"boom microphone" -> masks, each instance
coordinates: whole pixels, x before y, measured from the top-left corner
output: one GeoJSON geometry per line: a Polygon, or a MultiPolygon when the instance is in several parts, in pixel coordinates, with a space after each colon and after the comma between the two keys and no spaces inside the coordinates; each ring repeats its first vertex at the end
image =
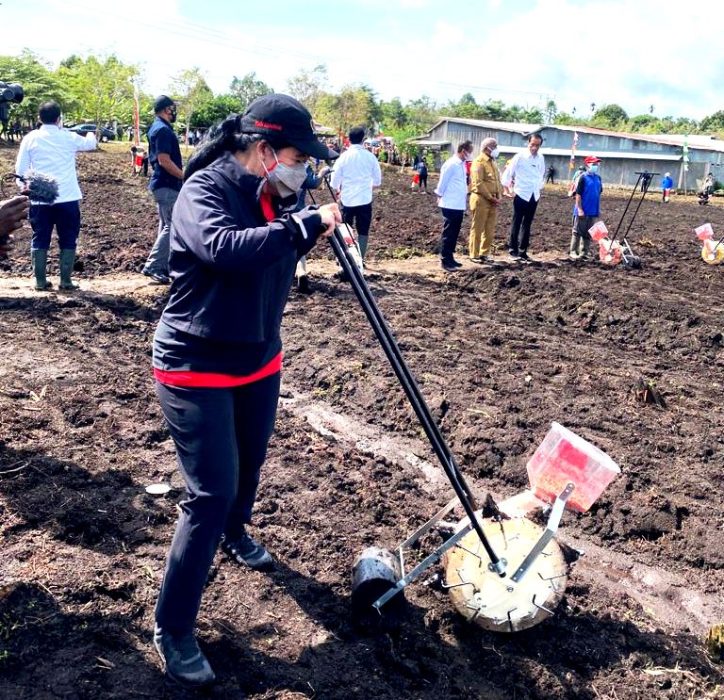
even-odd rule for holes
{"type": "MultiPolygon", "coordinates": [[[[2,185],[8,184],[16,179],[27,185],[23,191],[32,201],[50,205],[54,203],[58,196],[59,192],[58,184],[56,179],[50,176],[30,170],[27,175],[23,176],[13,173],[8,173],[2,177],[2,185]]],[[[3,189],[4,197],[6,194],[3,189]]]]}

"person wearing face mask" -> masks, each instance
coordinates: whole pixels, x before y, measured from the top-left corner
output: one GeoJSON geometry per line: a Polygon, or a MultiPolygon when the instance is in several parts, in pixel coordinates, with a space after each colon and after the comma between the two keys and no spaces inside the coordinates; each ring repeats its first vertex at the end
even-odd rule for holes
{"type": "Polygon", "coordinates": [[[601,179],[598,173],[600,159],[595,156],[589,156],[584,159],[586,170],[578,180],[575,197],[573,229],[569,253],[569,257],[573,260],[581,260],[586,261],[590,259],[590,250],[591,238],[589,230],[598,220],[600,216],[600,201],[603,188],[601,179]]]}
{"type": "Polygon", "coordinates": [[[473,145],[471,141],[467,140],[458,145],[456,154],[447,159],[441,168],[438,185],[434,192],[438,197],[438,203],[443,219],[440,248],[441,266],[447,272],[454,272],[463,265],[453,258],[467,204],[467,197],[468,189],[467,185],[466,164],[472,160],[473,145]]]}
{"type": "Polygon", "coordinates": [[[470,194],[470,205],[472,220],[469,241],[469,254],[471,262],[480,263],[485,263],[489,257],[494,236],[498,207],[501,201],[502,189],[500,177],[496,161],[499,154],[497,142],[494,138],[490,137],[482,141],[480,155],[473,161],[471,169],[470,194]]]}
{"type": "Polygon", "coordinates": [[[157,203],[159,218],[157,237],[150,253],[142,269],[142,273],[148,277],[156,284],[169,284],[168,258],[169,254],[169,229],[173,208],[183,181],[182,160],[178,139],[171,125],[176,121],[176,103],[167,95],[161,95],[155,100],[154,107],[155,118],[148,132],[149,150],[149,161],[153,169],[148,188],[157,203]]]}
{"type": "Polygon", "coordinates": [[[184,184],[174,207],[170,235],[170,296],[155,333],[153,345],[153,369],[162,410],[177,451],[177,459],[186,487],[155,612],[154,644],[170,678],[186,686],[204,686],[216,678],[193,633],[204,586],[218,545],[233,563],[261,570],[273,565],[272,556],[247,531],[278,403],[282,357],[281,319],[299,257],[309,252],[319,238],[331,235],[342,216],[336,203],[293,211],[306,175],[306,161],[310,157],[326,160],[337,156],[316,138],[310,113],[300,102],[286,95],[272,94],[255,99],[243,115],[229,115],[199,146],[187,165],[184,184]]]}

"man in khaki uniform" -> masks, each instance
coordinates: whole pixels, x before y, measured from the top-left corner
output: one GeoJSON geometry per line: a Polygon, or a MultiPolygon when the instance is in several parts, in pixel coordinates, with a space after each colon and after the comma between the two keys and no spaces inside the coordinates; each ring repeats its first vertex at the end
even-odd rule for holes
{"type": "Polygon", "coordinates": [[[474,161],[471,168],[470,194],[470,205],[472,216],[472,222],[469,241],[469,253],[471,261],[477,263],[483,263],[488,260],[494,235],[497,217],[497,210],[501,200],[502,190],[500,175],[496,163],[496,159],[499,154],[496,140],[492,138],[485,138],[481,145],[481,153],[474,161]]]}

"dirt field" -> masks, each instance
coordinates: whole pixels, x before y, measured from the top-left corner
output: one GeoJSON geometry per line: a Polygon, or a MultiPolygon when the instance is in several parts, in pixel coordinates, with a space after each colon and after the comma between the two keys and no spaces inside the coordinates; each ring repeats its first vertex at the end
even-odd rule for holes
{"type": "MultiPolygon", "coordinates": [[[[348,285],[338,282],[326,247],[312,256],[313,295],[291,294],[284,322],[285,354],[283,396],[258,499],[254,531],[280,562],[272,574],[249,572],[217,558],[199,617],[200,637],[220,680],[203,698],[478,698],[483,699],[724,698],[724,670],[706,655],[702,638],[711,624],[724,622],[724,413],[722,401],[724,269],[703,264],[691,229],[707,220],[724,232],[724,212],[717,202],[705,209],[688,197],[663,206],[655,193],[645,201],[629,237],[645,266],[636,272],[566,262],[571,202],[558,187],[546,190],[535,218],[531,265],[514,264],[501,254],[496,265],[443,274],[433,256],[441,225],[433,196],[410,192],[408,178],[388,169],[375,204],[368,281],[473,491],[507,497],[527,486],[525,463],[555,419],[601,447],[621,465],[622,473],[586,515],[565,514],[559,538],[584,553],[573,567],[563,602],[554,617],[531,631],[510,635],[489,634],[465,623],[429,575],[407,589],[408,608],[400,630],[377,636],[361,635],[350,623],[351,562],[366,545],[394,547],[451,497],[451,491],[348,285]],[[636,400],[639,377],[656,384],[666,408],[636,400]]],[[[131,178],[125,155],[100,152],[80,157],[84,223],[79,251],[80,293],[40,293],[31,290],[28,229],[23,230],[0,278],[0,699],[195,698],[165,684],[150,643],[154,605],[182,485],[150,377],[150,342],[166,293],[137,273],[155,237],[156,215],[143,178],[131,178]],[[145,494],[145,485],[166,480],[174,489],[163,498],[145,494]]],[[[604,193],[604,220],[615,226],[625,203],[625,193],[604,193]]],[[[9,171],[15,151],[0,148],[0,168],[9,171]]],[[[511,219],[507,201],[499,219],[499,242],[511,219]]],[[[52,250],[51,280],[57,281],[56,249],[52,250]]]]}

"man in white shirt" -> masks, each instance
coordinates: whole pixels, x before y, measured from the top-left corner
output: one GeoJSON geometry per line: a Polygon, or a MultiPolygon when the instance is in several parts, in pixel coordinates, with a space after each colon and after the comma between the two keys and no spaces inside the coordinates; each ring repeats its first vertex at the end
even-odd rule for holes
{"type": "Polygon", "coordinates": [[[464,215],[467,205],[467,196],[468,190],[467,181],[466,162],[472,160],[473,148],[472,142],[468,140],[458,145],[456,154],[447,159],[441,168],[439,181],[435,193],[438,197],[438,203],[443,219],[443,227],[441,237],[440,251],[442,268],[448,272],[453,272],[463,266],[453,258],[464,215]]]}
{"type": "Polygon", "coordinates": [[[359,126],[351,129],[349,135],[350,147],[338,158],[333,167],[331,178],[331,186],[339,193],[343,209],[343,222],[356,228],[360,251],[363,259],[366,253],[372,217],[372,203],[373,187],[381,186],[381,170],[377,158],[362,146],[365,134],[365,127],[359,126]]]}
{"type": "Polygon", "coordinates": [[[71,280],[77,241],[80,230],[80,201],[82,197],[76,171],[76,152],[96,150],[97,141],[94,133],[90,132],[84,137],[61,128],[61,109],[56,101],[47,101],[40,106],[39,115],[41,126],[27,134],[22,140],[16,161],[15,172],[25,177],[30,170],[54,178],[58,184],[58,196],[53,204],[45,204],[31,201],[29,217],[32,229],[31,256],[36,283],[35,290],[43,291],[53,288],[46,278],[47,255],[53,228],[56,228],[59,245],[60,289],[71,290],[78,288],[71,280]]]}
{"type": "Polygon", "coordinates": [[[543,155],[538,152],[543,140],[539,133],[533,133],[528,136],[528,150],[515,155],[503,173],[502,184],[508,190],[512,187],[514,193],[513,214],[509,242],[509,252],[512,257],[528,260],[527,250],[529,245],[531,226],[536,210],[545,178],[546,169],[543,155]]]}

